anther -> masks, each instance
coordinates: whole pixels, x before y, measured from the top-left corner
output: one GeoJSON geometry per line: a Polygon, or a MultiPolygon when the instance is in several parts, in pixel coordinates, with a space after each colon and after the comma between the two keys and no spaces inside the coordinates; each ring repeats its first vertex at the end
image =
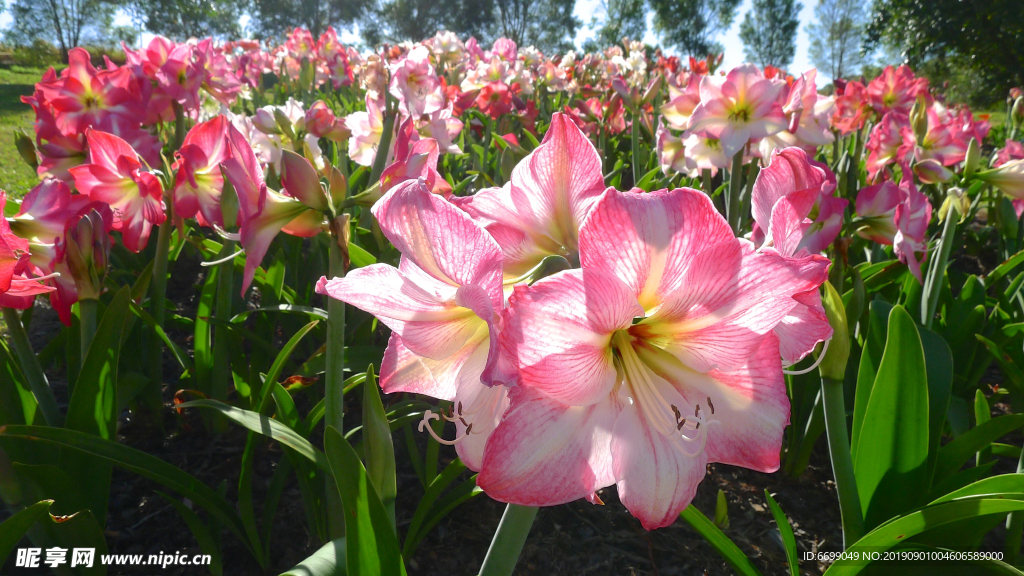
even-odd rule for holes
{"type": "Polygon", "coordinates": [[[715,412],[715,409],[713,405],[710,397],[707,397],[707,402],[709,405],[712,416],[715,412]]]}
{"type": "Polygon", "coordinates": [[[678,422],[677,427],[677,431],[682,429],[685,425],[686,424],[686,420],[687,419],[683,418],[678,422]]]}
{"type": "Polygon", "coordinates": [[[699,430],[700,426],[700,421],[698,421],[695,426],[695,430],[699,430]]]}
{"type": "Polygon", "coordinates": [[[699,417],[700,407],[699,403],[698,405],[697,403],[695,410],[694,418],[695,417],[699,417]]]}
{"type": "Polygon", "coordinates": [[[431,420],[435,420],[440,419],[440,415],[429,410],[424,413],[424,418],[420,421],[418,428],[419,432],[423,432],[425,428],[428,433],[437,441],[442,444],[449,445],[456,445],[468,436],[472,428],[472,423],[467,426],[465,434],[458,436],[453,440],[445,440],[438,435],[430,424],[431,420]]]}
{"type": "Polygon", "coordinates": [[[460,416],[462,416],[463,412],[463,406],[461,401],[459,401],[457,407],[457,411],[460,416]]]}

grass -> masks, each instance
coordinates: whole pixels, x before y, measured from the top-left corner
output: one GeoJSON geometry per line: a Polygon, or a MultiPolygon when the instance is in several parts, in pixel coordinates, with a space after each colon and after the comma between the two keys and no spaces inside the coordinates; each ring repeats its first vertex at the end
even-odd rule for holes
{"type": "Polygon", "coordinates": [[[9,69],[0,69],[0,189],[5,190],[10,198],[22,198],[38,181],[38,177],[20,156],[14,143],[14,131],[20,128],[31,134],[34,117],[31,108],[20,100],[21,96],[31,94],[44,71],[43,69],[16,67],[9,69]]]}

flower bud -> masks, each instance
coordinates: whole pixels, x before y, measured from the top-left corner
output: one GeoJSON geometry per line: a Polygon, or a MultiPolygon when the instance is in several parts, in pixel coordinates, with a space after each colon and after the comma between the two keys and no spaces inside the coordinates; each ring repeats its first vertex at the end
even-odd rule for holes
{"type": "Polygon", "coordinates": [[[649,83],[641,99],[641,105],[645,105],[652,102],[659,92],[663,83],[663,78],[661,74],[657,74],[649,83]]]}
{"type": "Polygon", "coordinates": [[[328,189],[332,204],[336,210],[340,210],[340,207],[347,197],[348,191],[348,185],[346,177],[340,171],[337,167],[331,166],[327,169],[328,189]]]}
{"type": "Polygon", "coordinates": [[[969,198],[962,188],[953,187],[948,190],[946,198],[940,207],[938,214],[939,221],[944,222],[946,217],[951,216],[956,217],[958,214],[961,224],[969,212],[971,203],[969,198]],[[948,213],[952,208],[956,212],[951,215],[948,213]]]}
{"type": "Polygon", "coordinates": [[[77,223],[69,226],[65,232],[64,251],[65,260],[76,286],[80,300],[91,299],[99,299],[107,271],[110,243],[107,222],[112,220],[103,216],[97,208],[93,208],[80,217],[77,223]]]}
{"type": "Polygon", "coordinates": [[[31,169],[36,170],[38,166],[38,159],[34,142],[24,131],[19,129],[14,134],[16,147],[22,158],[31,169]]]}
{"type": "Polygon", "coordinates": [[[1018,96],[1015,101],[1011,111],[1011,121],[1014,125],[1019,126],[1024,122],[1024,96],[1018,96]]]}
{"type": "Polygon", "coordinates": [[[833,330],[833,334],[824,357],[818,366],[822,378],[842,382],[845,377],[846,366],[850,355],[851,346],[845,309],[841,297],[831,283],[826,281],[823,285],[822,303],[827,317],[833,330]]]}
{"type": "Polygon", "coordinates": [[[976,138],[972,137],[969,143],[965,158],[964,177],[969,179],[977,170],[980,163],[981,153],[980,144],[976,138]]]}
{"type": "Polygon", "coordinates": [[[252,118],[253,125],[259,130],[266,134],[280,134],[281,130],[279,129],[275,115],[275,111],[273,106],[265,106],[265,107],[257,109],[255,114],[252,118]]]}
{"type": "Polygon", "coordinates": [[[923,96],[919,95],[914,104],[910,113],[910,119],[914,134],[918,143],[923,142],[928,129],[928,123],[927,106],[923,96]]]}
{"type": "Polygon", "coordinates": [[[1024,199],[1024,159],[1018,159],[1009,161],[994,169],[981,172],[976,175],[977,178],[997,188],[1002,192],[1007,195],[1017,199],[1024,199]]]}
{"type": "MultiPolygon", "coordinates": [[[[296,135],[293,126],[292,121],[280,107],[273,107],[273,115],[276,121],[277,126],[280,132],[287,136],[290,140],[295,141],[296,139],[296,135]]],[[[304,122],[304,116],[303,119],[303,124],[304,122]]]]}
{"type": "Polygon", "coordinates": [[[934,184],[948,181],[954,174],[935,159],[926,159],[916,163],[913,167],[913,171],[920,181],[927,184],[934,184]]]}

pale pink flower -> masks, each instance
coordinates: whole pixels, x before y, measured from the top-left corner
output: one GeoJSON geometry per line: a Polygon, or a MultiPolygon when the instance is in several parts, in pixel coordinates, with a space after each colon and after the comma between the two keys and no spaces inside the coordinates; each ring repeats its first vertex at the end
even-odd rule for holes
{"type": "Polygon", "coordinates": [[[510,181],[502,188],[488,188],[467,199],[459,205],[487,228],[503,251],[506,280],[511,281],[527,273],[549,255],[563,255],[575,260],[579,228],[593,203],[605,189],[601,168],[601,161],[595,146],[565,114],[555,113],[542,143],[513,169],[510,181]]]}
{"type": "Polygon", "coordinates": [[[887,180],[882,183],[866,187],[858,192],[856,200],[856,212],[860,226],[857,230],[858,235],[881,244],[891,245],[896,233],[895,213],[896,209],[904,200],[906,195],[904,191],[891,181],[887,180]]]}
{"type": "Polygon", "coordinates": [[[371,209],[385,235],[403,255],[398,268],[379,263],[350,271],[344,278],[320,279],[316,290],[373,314],[393,331],[381,366],[380,385],[386,393],[413,392],[456,403],[457,452],[470,469],[479,470],[483,460],[484,443],[508,404],[504,386],[486,387],[480,377],[493,369],[498,359],[497,332],[500,311],[503,307],[501,250],[490,236],[472,219],[442,198],[430,193],[420,180],[407,180],[388,193],[371,209]]]}
{"type": "Polygon", "coordinates": [[[718,169],[727,167],[731,161],[731,157],[726,154],[719,140],[715,138],[692,134],[683,140],[687,168],[689,177],[697,177],[706,168],[713,175],[717,174],[718,169]]]}
{"type": "Polygon", "coordinates": [[[778,470],[781,445],[790,410],[781,368],[778,339],[770,332],[806,294],[815,292],[825,279],[828,261],[819,255],[793,259],[774,253],[757,253],[748,242],[736,238],[705,194],[688,189],[647,193],[618,192],[610,188],[595,206],[580,231],[580,270],[564,271],[527,286],[515,286],[501,333],[502,352],[518,370],[518,381],[511,393],[511,406],[488,441],[478,485],[494,499],[524,505],[547,507],[594,495],[597,490],[615,484],[621,501],[649,530],[671,524],[692,499],[709,462],[721,462],[767,472],[778,470]]]}
{"type": "Polygon", "coordinates": [[[906,264],[919,283],[923,283],[921,268],[921,261],[927,250],[927,228],[932,216],[932,205],[924,194],[918,191],[911,178],[909,169],[904,165],[903,170],[904,177],[900,184],[900,188],[904,193],[904,199],[896,208],[894,216],[897,231],[893,240],[894,252],[902,263],[906,264]]]}
{"type": "Polygon", "coordinates": [[[681,138],[672,134],[670,130],[661,124],[656,132],[656,148],[659,160],[659,165],[665,175],[672,175],[676,173],[688,173],[687,162],[685,155],[685,148],[681,138]]]}
{"type": "Polygon", "coordinates": [[[376,100],[370,98],[368,93],[366,101],[366,111],[359,111],[346,116],[344,122],[351,134],[348,145],[348,153],[350,158],[359,165],[368,167],[372,165],[383,133],[383,114],[380,103],[376,100]]]}
{"type": "Polygon", "coordinates": [[[753,65],[745,64],[731,70],[724,80],[710,76],[703,77],[700,86],[701,102],[694,111],[690,119],[689,133],[701,133],[719,139],[726,155],[732,157],[750,142],[776,133],[786,128],[786,120],[778,100],[778,95],[785,84],[766,79],[760,69],[753,65]]]}
{"type": "Polygon", "coordinates": [[[414,48],[402,59],[391,67],[392,74],[389,91],[398,101],[400,110],[404,116],[418,117],[438,111],[445,105],[445,96],[441,83],[430,61],[430,50],[425,46],[420,45],[414,48]]]}
{"type": "Polygon", "coordinates": [[[703,76],[698,74],[688,74],[686,86],[681,90],[669,83],[669,90],[670,98],[669,102],[661,106],[660,111],[662,115],[672,128],[680,130],[685,130],[689,128],[690,118],[701,101],[700,92],[700,86],[703,76]]]}
{"type": "Polygon", "coordinates": [[[758,146],[762,156],[767,159],[775,149],[796,146],[813,155],[817,148],[831,143],[834,139],[831,129],[830,122],[835,103],[834,98],[818,95],[816,85],[816,70],[812,69],[794,81],[782,108],[788,122],[788,129],[762,139],[758,146]]]}

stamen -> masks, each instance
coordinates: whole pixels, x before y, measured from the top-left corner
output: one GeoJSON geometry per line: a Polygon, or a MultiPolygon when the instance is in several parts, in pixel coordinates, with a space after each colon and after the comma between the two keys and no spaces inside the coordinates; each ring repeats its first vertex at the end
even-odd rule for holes
{"type": "Polygon", "coordinates": [[[712,416],[715,412],[715,409],[713,405],[710,397],[707,397],[707,402],[710,408],[712,416]]]}
{"type": "Polygon", "coordinates": [[[783,369],[782,372],[787,375],[800,375],[808,373],[816,369],[824,359],[831,338],[824,341],[823,347],[815,362],[809,367],[805,369],[793,371],[783,369]]]}
{"type": "Polygon", "coordinates": [[[423,418],[418,425],[418,431],[422,433],[425,429],[438,442],[442,444],[452,446],[457,444],[466,438],[472,432],[472,424],[468,425],[466,431],[463,435],[457,437],[453,440],[446,440],[437,435],[430,423],[431,421],[440,419],[440,416],[428,409],[425,413],[423,418]]]}
{"type": "Polygon", "coordinates": [[[239,255],[244,253],[244,248],[243,248],[230,255],[224,258],[218,260],[212,261],[205,261],[200,263],[201,266],[206,267],[214,266],[231,261],[239,255]]]}

